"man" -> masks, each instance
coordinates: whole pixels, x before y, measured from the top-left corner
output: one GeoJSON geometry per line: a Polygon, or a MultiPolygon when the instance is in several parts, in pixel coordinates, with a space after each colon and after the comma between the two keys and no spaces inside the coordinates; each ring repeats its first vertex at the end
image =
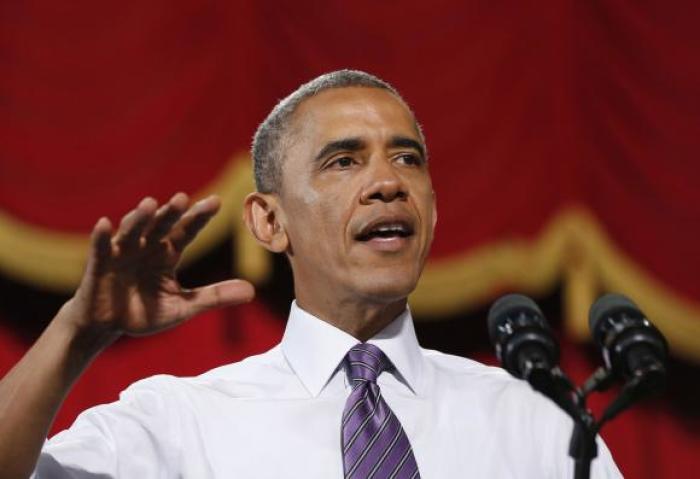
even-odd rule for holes
{"type": "MultiPolygon", "coordinates": [[[[33,347],[0,384],[0,467],[5,477],[24,477],[35,469],[37,477],[314,477],[435,477],[571,477],[572,465],[566,454],[572,424],[554,405],[500,370],[418,347],[406,299],[416,285],[432,240],[436,213],[423,136],[410,109],[391,86],[363,72],[341,71],[318,77],[283,100],[260,126],[253,145],[257,191],[245,199],[245,222],[257,241],[272,252],[285,253],[292,266],[296,295],[282,343],[267,353],[190,378],[153,377],[130,386],[116,403],[87,410],[72,427],[42,446],[52,418],[71,385],[93,357],[122,334],[150,334],[172,326],[204,310],[251,300],[252,285],[236,279],[186,292],[175,282],[174,270],[181,252],[219,207],[216,198],[207,198],[188,209],[186,196],[180,193],[159,209],[154,199],[145,199],[125,217],[114,235],[107,219],[100,219],[94,228],[91,254],[82,284],[33,347]]],[[[592,477],[620,477],[603,443],[592,477]]]]}

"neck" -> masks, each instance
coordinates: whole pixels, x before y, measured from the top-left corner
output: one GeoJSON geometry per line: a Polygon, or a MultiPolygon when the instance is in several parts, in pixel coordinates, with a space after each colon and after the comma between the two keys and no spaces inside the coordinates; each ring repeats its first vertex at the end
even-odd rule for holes
{"type": "Polygon", "coordinates": [[[376,303],[364,301],[347,301],[331,304],[320,302],[314,302],[297,294],[296,302],[301,308],[322,320],[348,333],[363,343],[382,330],[401,314],[406,308],[406,298],[387,303],[376,303]]]}

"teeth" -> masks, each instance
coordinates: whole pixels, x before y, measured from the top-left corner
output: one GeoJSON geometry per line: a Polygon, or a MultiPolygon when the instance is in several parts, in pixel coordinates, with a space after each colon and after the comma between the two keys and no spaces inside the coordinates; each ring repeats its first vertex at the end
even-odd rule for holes
{"type": "Polygon", "coordinates": [[[403,227],[399,225],[383,225],[373,231],[382,232],[392,232],[397,231],[395,232],[400,232],[405,231],[403,227]]]}
{"type": "Polygon", "coordinates": [[[399,228],[389,227],[383,227],[379,228],[375,231],[382,232],[398,232],[403,231],[399,228]]]}
{"type": "Polygon", "coordinates": [[[386,238],[394,236],[405,237],[409,236],[410,232],[410,228],[406,225],[402,223],[384,223],[376,226],[367,231],[357,238],[362,241],[366,241],[374,237],[382,237],[386,238]]]}

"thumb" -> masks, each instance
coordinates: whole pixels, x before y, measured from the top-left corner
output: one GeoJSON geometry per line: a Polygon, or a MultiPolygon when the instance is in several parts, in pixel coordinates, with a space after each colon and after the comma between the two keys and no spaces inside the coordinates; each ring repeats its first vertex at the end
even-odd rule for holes
{"type": "Polygon", "coordinates": [[[251,301],[255,295],[255,291],[253,286],[249,281],[237,279],[216,283],[190,290],[184,293],[188,303],[189,308],[189,316],[195,315],[211,309],[235,305],[251,301]]]}

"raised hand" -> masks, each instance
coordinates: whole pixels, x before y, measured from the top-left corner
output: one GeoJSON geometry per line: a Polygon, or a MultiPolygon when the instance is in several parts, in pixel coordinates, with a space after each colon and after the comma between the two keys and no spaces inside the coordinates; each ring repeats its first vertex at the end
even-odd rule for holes
{"type": "Polygon", "coordinates": [[[231,280],[191,290],[182,289],[175,277],[175,268],[184,249],[219,209],[219,199],[210,197],[190,206],[186,195],[179,193],[159,209],[155,199],[146,198],[132,211],[125,216],[115,234],[107,218],[99,219],[93,230],[90,255],[84,276],[74,297],[68,301],[32,347],[0,382],[0,477],[28,477],[34,468],[43,443],[56,412],[73,384],[94,357],[121,334],[140,335],[152,333],[171,327],[204,310],[248,301],[255,295],[252,285],[245,281],[231,280]]]}
{"type": "Polygon", "coordinates": [[[221,206],[218,198],[211,196],[189,207],[189,198],[183,193],[178,193],[170,201],[159,208],[154,198],[146,198],[133,210],[124,216],[115,234],[108,218],[101,218],[93,228],[90,254],[84,276],[74,297],[67,303],[59,314],[61,320],[70,322],[82,331],[93,331],[115,337],[121,334],[145,335],[169,328],[200,312],[210,309],[250,301],[254,295],[253,285],[243,280],[230,280],[190,290],[182,289],[175,276],[175,269],[183,251],[221,206]]]}

